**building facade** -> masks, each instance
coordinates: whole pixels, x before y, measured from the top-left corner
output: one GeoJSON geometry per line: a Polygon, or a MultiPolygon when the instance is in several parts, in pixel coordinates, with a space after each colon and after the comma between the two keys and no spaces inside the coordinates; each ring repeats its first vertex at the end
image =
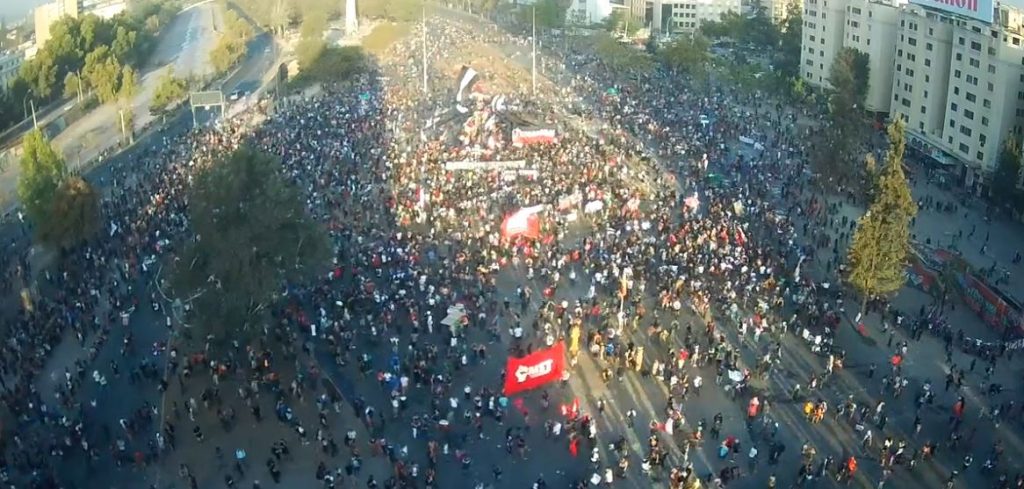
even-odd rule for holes
{"type": "Polygon", "coordinates": [[[896,51],[897,27],[899,8],[896,4],[865,0],[849,0],[845,6],[844,19],[844,33],[843,46],[855,49],[869,55],[869,72],[868,89],[864,102],[866,110],[873,113],[889,113],[896,51]]]}
{"type": "Polygon", "coordinates": [[[981,191],[986,177],[995,170],[1000,146],[1008,136],[1021,136],[1024,123],[1024,14],[1016,8],[999,5],[993,24],[916,5],[910,5],[901,12],[898,30],[896,72],[893,78],[893,115],[906,121],[910,146],[940,163],[959,166],[960,177],[967,186],[981,191]]]}
{"type": "Polygon", "coordinates": [[[25,52],[16,50],[0,52],[0,92],[7,90],[11,82],[17,75],[21,66],[25,59],[25,52]]]}
{"type": "Polygon", "coordinates": [[[729,12],[741,13],[741,0],[655,0],[651,2],[652,10],[651,20],[652,30],[665,33],[693,34],[704,22],[720,20],[722,15],[729,12]]]}
{"type": "Polygon", "coordinates": [[[790,11],[802,13],[804,6],[804,0],[761,0],[758,5],[772,20],[776,24],[782,24],[787,18],[790,11]]]}

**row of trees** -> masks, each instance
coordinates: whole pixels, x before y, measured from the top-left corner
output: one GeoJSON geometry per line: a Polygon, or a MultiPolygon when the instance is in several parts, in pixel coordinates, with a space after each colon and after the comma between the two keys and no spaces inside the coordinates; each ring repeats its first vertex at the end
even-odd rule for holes
{"type": "Polygon", "coordinates": [[[247,42],[251,39],[254,33],[251,25],[237,14],[233,9],[224,8],[224,27],[217,43],[209,55],[211,64],[218,73],[225,72],[235,65],[245,55],[247,42]]]}
{"type": "Polygon", "coordinates": [[[65,17],[55,22],[50,31],[51,37],[32,59],[25,62],[16,77],[0,99],[0,128],[5,128],[25,118],[25,101],[31,99],[38,105],[49,103],[63,96],[85,96],[93,93],[102,103],[132,94],[137,79],[136,71],[148,58],[155,44],[155,36],[164,25],[171,20],[177,11],[175,2],[145,1],[133,2],[129,10],[110,19],[102,19],[91,14],[78,18],[65,17]]]}
{"type": "Polygon", "coordinates": [[[997,160],[997,166],[992,176],[990,191],[991,198],[999,208],[1008,209],[1024,216],[1024,190],[1017,184],[1021,181],[1022,164],[1021,141],[1015,137],[1008,137],[1004,142],[997,160]]]}

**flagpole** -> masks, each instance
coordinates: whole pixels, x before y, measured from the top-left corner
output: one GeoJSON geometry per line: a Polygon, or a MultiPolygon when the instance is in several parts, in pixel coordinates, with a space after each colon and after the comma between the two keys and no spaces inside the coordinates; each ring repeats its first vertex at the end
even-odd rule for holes
{"type": "Polygon", "coordinates": [[[537,77],[536,68],[537,46],[536,21],[536,4],[534,3],[532,11],[532,92],[535,97],[537,93],[537,77]]]}
{"type": "Polygon", "coordinates": [[[427,57],[426,34],[425,11],[425,3],[422,9],[422,31],[421,35],[422,45],[422,88],[425,95],[428,91],[427,80],[427,57]]]}

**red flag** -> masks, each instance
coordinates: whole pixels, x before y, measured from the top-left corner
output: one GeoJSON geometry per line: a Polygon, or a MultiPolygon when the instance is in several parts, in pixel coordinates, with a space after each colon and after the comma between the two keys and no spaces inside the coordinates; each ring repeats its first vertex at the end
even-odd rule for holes
{"type": "Polygon", "coordinates": [[[579,439],[577,438],[573,438],[570,442],[569,446],[569,450],[571,454],[574,458],[578,456],[578,449],[579,439]]]}
{"type": "Polygon", "coordinates": [[[548,383],[560,380],[565,367],[564,342],[558,342],[550,348],[539,350],[522,358],[509,357],[507,361],[504,391],[507,396],[523,391],[536,388],[548,383]]]}

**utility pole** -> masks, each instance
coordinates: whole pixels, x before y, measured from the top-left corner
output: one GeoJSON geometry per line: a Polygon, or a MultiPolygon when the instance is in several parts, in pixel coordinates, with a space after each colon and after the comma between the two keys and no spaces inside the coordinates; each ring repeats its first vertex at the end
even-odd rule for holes
{"type": "Polygon", "coordinates": [[[76,72],[77,81],[78,103],[82,103],[84,97],[83,92],[82,86],[83,82],[81,74],[81,69],[76,72]]]}
{"type": "Polygon", "coordinates": [[[536,67],[537,45],[536,20],[536,4],[534,3],[532,11],[532,84],[532,92],[535,97],[537,94],[537,76],[536,67]]]}
{"type": "Polygon", "coordinates": [[[425,3],[422,8],[422,30],[421,34],[422,54],[422,88],[425,96],[428,94],[427,73],[427,51],[426,38],[425,3]]]}
{"type": "Polygon", "coordinates": [[[133,143],[133,135],[126,126],[126,122],[125,118],[124,109],[119,109],[121,125],[122,135],[122,141],[127,140],[129,145],[133,143]]]}

